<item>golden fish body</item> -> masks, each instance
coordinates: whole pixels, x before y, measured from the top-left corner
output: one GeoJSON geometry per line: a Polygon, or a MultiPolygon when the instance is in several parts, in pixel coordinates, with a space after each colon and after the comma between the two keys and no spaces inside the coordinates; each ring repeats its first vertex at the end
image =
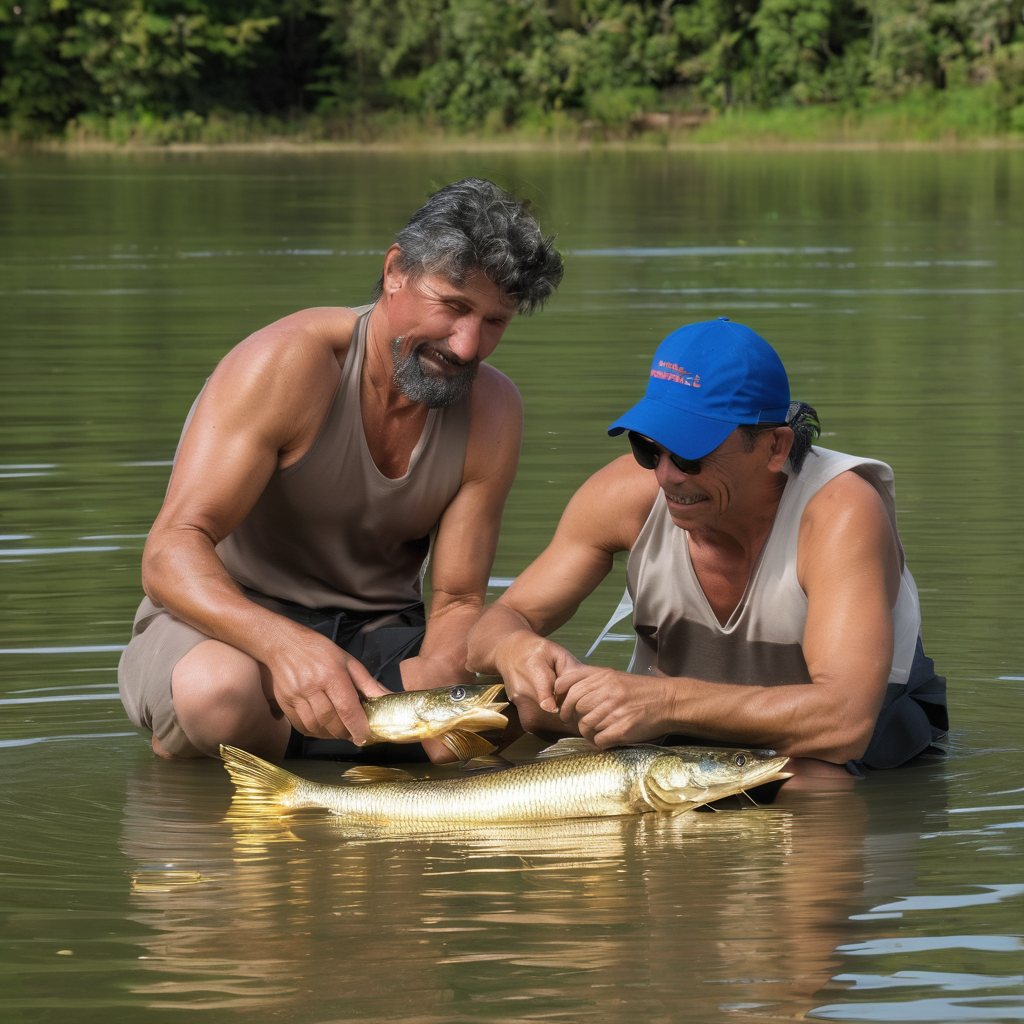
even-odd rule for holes
{"type": "Polygon", "coordinates": [[[425,690],[396,692],[365,700],[363,705],[370,729],[370,742],[408,742],[439,738],[463,760],[491,752],[495,746],[475,734],[486,730],[503,729],[509,722],[501,712],[508,703],[495,700],[503,689],[503,684],[477,683],[425,690]]]}
{"type": "Polygon", "coordinates": [[[394,768],[354,768],[345,774],[349,784],[333,785],[307,781],[235,748],[221,747],[221,753],[237,789],[237,799],[263,810],[287,811],[308,808],[327,809],[350,823],[392,834],[451,831],[487,825],[502,825],[557,820],[629,815],[656,812],[673,815],[786,775],[781,770],[787,760],[771,751],[731,750],[637,745],[602,751],[588,749],[583,741],[561,741],[542,760],[476,776],[447,779],[416,779],[394,768]]]}

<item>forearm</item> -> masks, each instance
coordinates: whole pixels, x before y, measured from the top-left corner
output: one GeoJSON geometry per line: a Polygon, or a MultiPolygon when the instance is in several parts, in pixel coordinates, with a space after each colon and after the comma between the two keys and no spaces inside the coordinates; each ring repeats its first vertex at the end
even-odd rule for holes
{"type": "Polygon", "coordinates": [[[516,640],[531,639],[537,636],[526,618],[513,608],[499,601],[491,605],[478,620],[469,635],[467,668],[473,672],[492,675],[506,675],[510,665],[516,640]]]}
{"type": "Polygon", "coordinates": [[[466,667],[468,635],[479,617],[483,606],[483,595],[456,599],[435,592],[422,646],[418,656],[402,663],[403,686],[407,689],[421,689],[472,682],[476,675],[466,667]]]}
{"type": "Polygon", "coordinates": [[[213,638],[222,641],[266,664],[272,651],[289,642],[301,643],[303,627],[248,600],[219,559],[210,538],[200,531],[192,529],[158,530],[150,537],[143,560],[143,587],[148,596],[180,619],[213,638]]]}
{"type": "Polygon", "coordinates": [[[863,700],[844,699],[838,687],[804,684],[763,687],[715,683],[686,678],[665,679],[669,712],[665,723],[671,732],[758,747],[772,748],[792,757],[811,757],[839,763],[862,756],[870,739],[878,709],[877,704],[866,708],[863,700]]]}

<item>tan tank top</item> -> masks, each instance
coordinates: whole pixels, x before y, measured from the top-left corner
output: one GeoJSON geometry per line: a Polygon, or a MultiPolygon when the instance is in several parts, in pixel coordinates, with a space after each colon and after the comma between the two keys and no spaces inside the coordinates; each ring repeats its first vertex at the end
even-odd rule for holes
{"type": "Polygon", "coordinates": [[[383,476],[373,461],[366,442],[360,408],[360,384],[370,309],[362,306],[334,399],[314,444],[298,462],[275,472],[248,515],[215,549],[231,576],[239,583],[261,593],[312,608],[340,608],[358,611],[383,611],[404,608],[421,600],[421,573],[438,520],[461,486],[469,431],[469,396],[447,409],[430,410],[404,476],[394,479],[383,476]]]}
{"type": "Polygon", "coordinates": [[[895,495],[892,469],[887,464],[814,447],[797,475],[786,465],[787,481],[771,531],[756,562],[744,595],[725,626],[720,624],[704,594],[691,563],[686,532],[674,524],[660,493],[628,559],[627,587],[634,604],[633,623],[638,639],[630,672],[686,676],[707,681],[755,685],[776,685],[811,682],[801,646],[807,614],[807,598],[797,579],[797,549],[800,520],[807,503],[820,488],[844,471],[853,470],[874,486],[882,498],[895,534],[903,567],[900,588],[894,612],[895,648],[889,683],[907,683],[921,624],[917,588],[905,563],[896,528],[895,495]]]}

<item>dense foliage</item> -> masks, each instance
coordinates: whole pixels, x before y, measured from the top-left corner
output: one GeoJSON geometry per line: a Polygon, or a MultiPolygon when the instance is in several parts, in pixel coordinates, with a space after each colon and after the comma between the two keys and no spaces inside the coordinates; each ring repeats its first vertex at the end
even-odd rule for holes
{"type": "Polygon", "coordinates": [[[202,119],[217,115],[290,118],[310,112],[343,119],[394,116],[425,118],[453,128],[556,123],[559,118],[618,125],[643,112],[838,104],[849,108],[923,92],[981,91],[994,128],[1024,130],[1024,0],[18,0],[0,0],[0,117],[18,134],[58,130],[76,119],[202,119]]]}

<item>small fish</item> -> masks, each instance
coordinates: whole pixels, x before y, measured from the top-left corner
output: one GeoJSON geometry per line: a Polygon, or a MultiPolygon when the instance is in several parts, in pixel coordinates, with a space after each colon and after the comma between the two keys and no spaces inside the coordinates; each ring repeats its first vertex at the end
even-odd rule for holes
{"type": "Polygon", "coordinates": [[[476,733],[486,730],[503,729],[509,721],[501,712],[508,704],[494,700],[504,688],[501,683],[479,683],[424,690],[398,692],[366,699],[363,704],[370,729],[370,743],[393,742],[407,742],[438,738],[462,761],[490,753],[496,747],[476,733]]]}
{"type": "Polygon", "coordinates": [[[493,825],[653,813],[675,815],[768,781],[790,777],[781,770],[788,760],[772,751],[632,745],[599,752],[579,740],[563,740],[542,752],[538,761],[472,777],[418,780],[400,769],[361,765],[345,772],[343,785],[314,784],[236,748],[221,746],[221,755],[237,788],[236,801],[251,808],[278,814],[304,808],[327,809],[351,825],[390,835],[449,831],[493,825]]]}

